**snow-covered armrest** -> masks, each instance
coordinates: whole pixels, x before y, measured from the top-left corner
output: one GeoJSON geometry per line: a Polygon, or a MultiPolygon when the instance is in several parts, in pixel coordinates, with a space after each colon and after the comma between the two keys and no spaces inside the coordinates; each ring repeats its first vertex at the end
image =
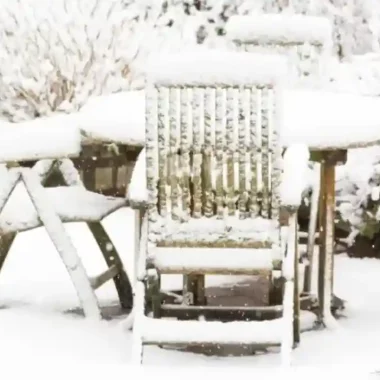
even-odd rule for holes
{"type": "Polygon", "coordinates": [[[130,183],[128,187],[127,195],[127,199],[129,203],[132,208],[138,208],[145,207],[148,199],[146,177],[146,158],[145,149],[143,149],[139,155],[133,171],[130,183]]]}
{"type": "Polygon", "coordinates": [[[288,147],[284,155],[284,167],[280,191],[281,199],[281,205],[286,208],[292,209],[296,209],[301,205],[303,192],[308,184],[308,163],[310,155],[308,147],[303,144],[295,144],[288,147]]]}

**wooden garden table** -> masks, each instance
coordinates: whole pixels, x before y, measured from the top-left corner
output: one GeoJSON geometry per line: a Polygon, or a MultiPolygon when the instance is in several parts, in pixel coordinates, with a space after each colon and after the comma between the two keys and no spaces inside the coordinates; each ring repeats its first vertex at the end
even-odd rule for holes
{"type": "Polygon", "coordinates": [[[318,298],[322,323],[328,326],[331,319],[331,309],[333,297],[334,249],[335,200],[335,167],[346,162],[348,149],[363,148],[380,144],[380,116],[378,112],[380,105],[380,98],[370,97],[348,94],[317,91],[295,91],[286,91],[284,99],[283,131],[282,140],[285,147],[295,143],[302,143],[307,145],[311,153],[311,159],[320,163],[320,196],[319,209],[320,245],[318,279],[318,298]],[[298,103],[298,114],[296,111],[298,103]]]}

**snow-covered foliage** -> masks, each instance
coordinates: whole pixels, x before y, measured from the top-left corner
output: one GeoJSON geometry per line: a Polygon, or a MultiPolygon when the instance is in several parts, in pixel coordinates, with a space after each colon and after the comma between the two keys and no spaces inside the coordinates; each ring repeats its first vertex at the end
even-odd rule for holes
{"type": "Polygon", "coordinates": [[[137,14],[128,11],[119,0],[56,0],[53,5],[47,0],[13,0],[0,3],[0,115],[4,118],[16,122],[50,114],[53,110],[67,112],[77,109],[92,95],[114,92],[122,89],[126,89],[130,86],[129,64],[136,52],[136,38],[131,35],[131,27],[135,22],[132,18],[137,14]]]}
{"type": "Polygon", "coordinates": [[[270,0],[185,0],[147,0],[143,1],[125,0],[56,0],[53,7],[48,0],[7,0],[0,3],[0,116],[14,122],[47,115],[54,111],[70,112],[81,107],[90,96],[115,92],[140,85],[147,55],[160,51],[185,49],[186,45],[203,44],[210,47],[226,46],[225,24],[232,15],[242,15],[260,12],[274,13],[283,12],[314,15],[324,15],[333,20],[335,51],[340,57],[346,58],[354,54],[378,51],[380,7],[374,0],[270,0]]]}
{"type": "Polygon", "coordinates": [[[380,231],[380,207],[379,197],[380,175],[380,147],[372,147],[374,148],[361,149],[350,152],[347,163],[344,167],[340,168],[337,184],[337,197],[338,209],[342,222],[348,226],[350,233],[348,243],[352,244],[357,234],[361,234],[371,239],[380,231]]]}

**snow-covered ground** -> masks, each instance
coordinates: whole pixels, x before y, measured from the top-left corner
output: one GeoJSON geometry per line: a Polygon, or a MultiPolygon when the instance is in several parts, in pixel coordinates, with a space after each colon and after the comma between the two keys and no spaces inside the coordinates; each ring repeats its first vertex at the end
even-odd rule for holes
{"type": "MultiPolygon", "coordinates": [[[[43,228],[18,235],[0,276],[0,355],[2,366],[9,367],[16,378],[16,374],[35,373],[42,377],[52,369],[59,370],[58,377],[68,373],[72,380],[91,373],[100,377],[102,373],[127,376],[138,369],[130,367],[131,333],[123,328],[122,319],[117,318],[99,323],[91,322],[73,314],[64,313],[66,309],[78,307],[78,300],[63,266],[43,228]]],[[[340,329],[333,331],[322,330],[303,333],[301,346],[294,351],[294,366],[300,368],[300,376],[304,367],[312,366],[322,370],[359,371],[364,375],[380,369],[380,261],[369,259],[350,259],[343,255],[336,258],[335,290],[337,294],[348,301],[345,317],[339,320],[340,329]]],[[[219,371],[231,371],[255,370],[262,368],[272,368],[274,377],[280,356],[274,353],[242,357],[209,357],[188,353],[170,351],[148,347],[145,352],[146,376],[150,374],[150,365],[160,366],[162,371],[174,370],[181,366],[196,368],[208,366],[214,375],[216,365],[219,371]]],[[[124,208],[109,216],[105,221],[105,225],[121,253],[127,268],[132,268],[133,246],[133,218],[131,210],[124,208]]],[[[98,249],[85,225],[73,224],[68,229],[90,274],[94,274],[103,269],[105,265],[98,249]]],[[[112,282],[97,291],[103,305],[112,305],[118,301],[112,282]]],[[[190,377],[191,371],[186,370],[186,375],[190,377]]],[[[158,376],[165,374],[158,371],[158,376]]]]}

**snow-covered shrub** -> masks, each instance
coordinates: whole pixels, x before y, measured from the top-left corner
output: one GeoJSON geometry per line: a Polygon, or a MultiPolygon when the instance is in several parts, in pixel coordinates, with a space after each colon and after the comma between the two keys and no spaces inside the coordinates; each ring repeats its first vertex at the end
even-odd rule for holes
{"type": "Polygon", "coordinates": [[[349,152],[347,164],[342,167],[339,167],[337,185],[337,208],[341,225],[350,232],[348,243],[352,244],[358,234],[365,236],[372,240],[373,236],[380,232],[380,147],[374,147],[372,148],[358,149],[349,152]]]}
{"type": "Polygon", "coordinates": [[[68,112],[79,108],[89,96],[113,92],[130,87],[129,64],[136,54],[136,35],[132,35],[132,27],[138,22],[133,18],[136,14],[130,12],[119,0],[56,0],[52,3],[48,0],[6,0],[0,3],[0,116],[15,122],[49,114],[54,111],[63,111],[68,112]]]}

